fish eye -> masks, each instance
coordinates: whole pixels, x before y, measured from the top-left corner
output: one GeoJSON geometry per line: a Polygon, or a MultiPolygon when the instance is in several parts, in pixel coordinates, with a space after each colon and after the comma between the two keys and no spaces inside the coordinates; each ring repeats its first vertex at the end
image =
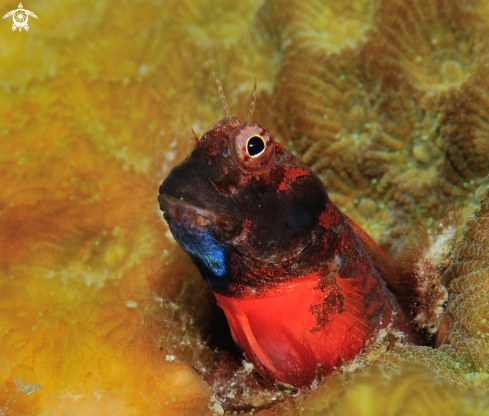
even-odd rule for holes
{"type": "Polygon", "coordinates": [[[260,156],[265,151],[266,145],[265,139],[259,135],[254,135],[250,137],[249,137],[246,144],[246,150],[249,156],[253,158],[260,156]]]}
{"type": "Polygon", "coordinates": [[[257,125],[247,126],[240,127],[231,137],[233,141],[233,147],[232,154],[235,159],[243,170],[248,173],[251,172],[256,174],[267,171],[274,162],[275,158],[275,144],[273,139],[265,129],[257,125]]]}

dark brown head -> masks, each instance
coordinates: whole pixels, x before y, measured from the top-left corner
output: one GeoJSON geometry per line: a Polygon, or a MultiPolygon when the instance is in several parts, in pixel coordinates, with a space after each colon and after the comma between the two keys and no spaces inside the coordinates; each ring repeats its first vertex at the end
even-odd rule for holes
{"type": "Polygon", "coordinates": [[[199,268],[204,278],[216,292],[236,295],[242,285],[258,287],[273,278],[278,270],[294,268],[294,259],[314,243],[316,226],[319,213],[324,210],[328,200],[324,186],[316,175],[302,162],[279,144],[275,142],[267,130],[256,124],[251,124],[256,88],[256,81],[250,113],[244,122],[229,115],[221,85],[216,78],[224,110],[224,117],[198,140],[190,156],[174,168],[160,186],[158,199],[165,218],[175,239],[188,254],[199,268]]]}

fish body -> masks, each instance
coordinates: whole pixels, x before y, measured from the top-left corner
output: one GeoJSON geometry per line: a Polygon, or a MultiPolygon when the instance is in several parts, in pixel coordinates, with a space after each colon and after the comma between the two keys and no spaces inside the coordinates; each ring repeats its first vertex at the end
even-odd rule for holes
{"type": "Polygon", "coordinates": [[[378,246],[331,202],[322,182],[308,166],[273,139],[266,129],[250,122],[251,115],[243,122],[229,115],[225,106],[224,118],[206,132],[196,144],[190,156],[174,168],[160,186],[158,200],[175,240],[188,254],[214,292],[219,306],[224,310],[234,339],[261,374],[296,386],[308,385],[320,374],[331,371],[354,357],[377,332],[391,323],[398,328],[409,331],[409,322],[385,283],[398,278],[388,259],[378,246]]]}

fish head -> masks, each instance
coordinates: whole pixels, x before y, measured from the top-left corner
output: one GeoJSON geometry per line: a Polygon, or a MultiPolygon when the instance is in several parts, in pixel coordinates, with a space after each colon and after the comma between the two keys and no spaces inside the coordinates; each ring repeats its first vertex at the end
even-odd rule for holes
{"type": "Polygon", "coordinates": [[[221,293],[228,292],[231,283],[239,279],[240,271],[247,270],[259,281],[260,275],[259,270],[268,266],[290,261],[314,241],[314,232],[318,217],[329,201],[322,182],[309,167],[273,139],[272,135],[260,125],[240,121],[237,117],[228,117],[221,120],[204,133],[189,156],[174,168],[160,186],[158,199],[165,218],[175,239],[199,268],[203,277],[214,290],[221,293]]]}

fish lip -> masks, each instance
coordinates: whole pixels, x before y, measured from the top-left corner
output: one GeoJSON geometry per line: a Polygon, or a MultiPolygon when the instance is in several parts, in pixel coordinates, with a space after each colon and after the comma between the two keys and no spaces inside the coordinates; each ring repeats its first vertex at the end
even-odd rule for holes
{"type": "Polygon", "coordinates": [[[160,194],[158,197],[160,208],[164,213],[165,219],[169,219],[178,223],[182,223],[186,222],[194,225],[200,228],[210,227],[212,228],[217,224],[216,217],[211,211],[193,205],[184,200],[183,197],[177,197],[167,194],[160,194]]]}
{"type": "Polygon", "coordinates": [[[163,212],[165,218],[168,223],[174,223],[175,225],[184,226],[190,231],[201,232],[205,229],[209,229],[213,231],[217,234],[225,234],[235,230],[235,226],[221,218],[211,211],[204,208],[199,207],[188,202],[182,197],[176,197],[166,193],[161,193],[158,197],[160,208],[163,212]]]}

